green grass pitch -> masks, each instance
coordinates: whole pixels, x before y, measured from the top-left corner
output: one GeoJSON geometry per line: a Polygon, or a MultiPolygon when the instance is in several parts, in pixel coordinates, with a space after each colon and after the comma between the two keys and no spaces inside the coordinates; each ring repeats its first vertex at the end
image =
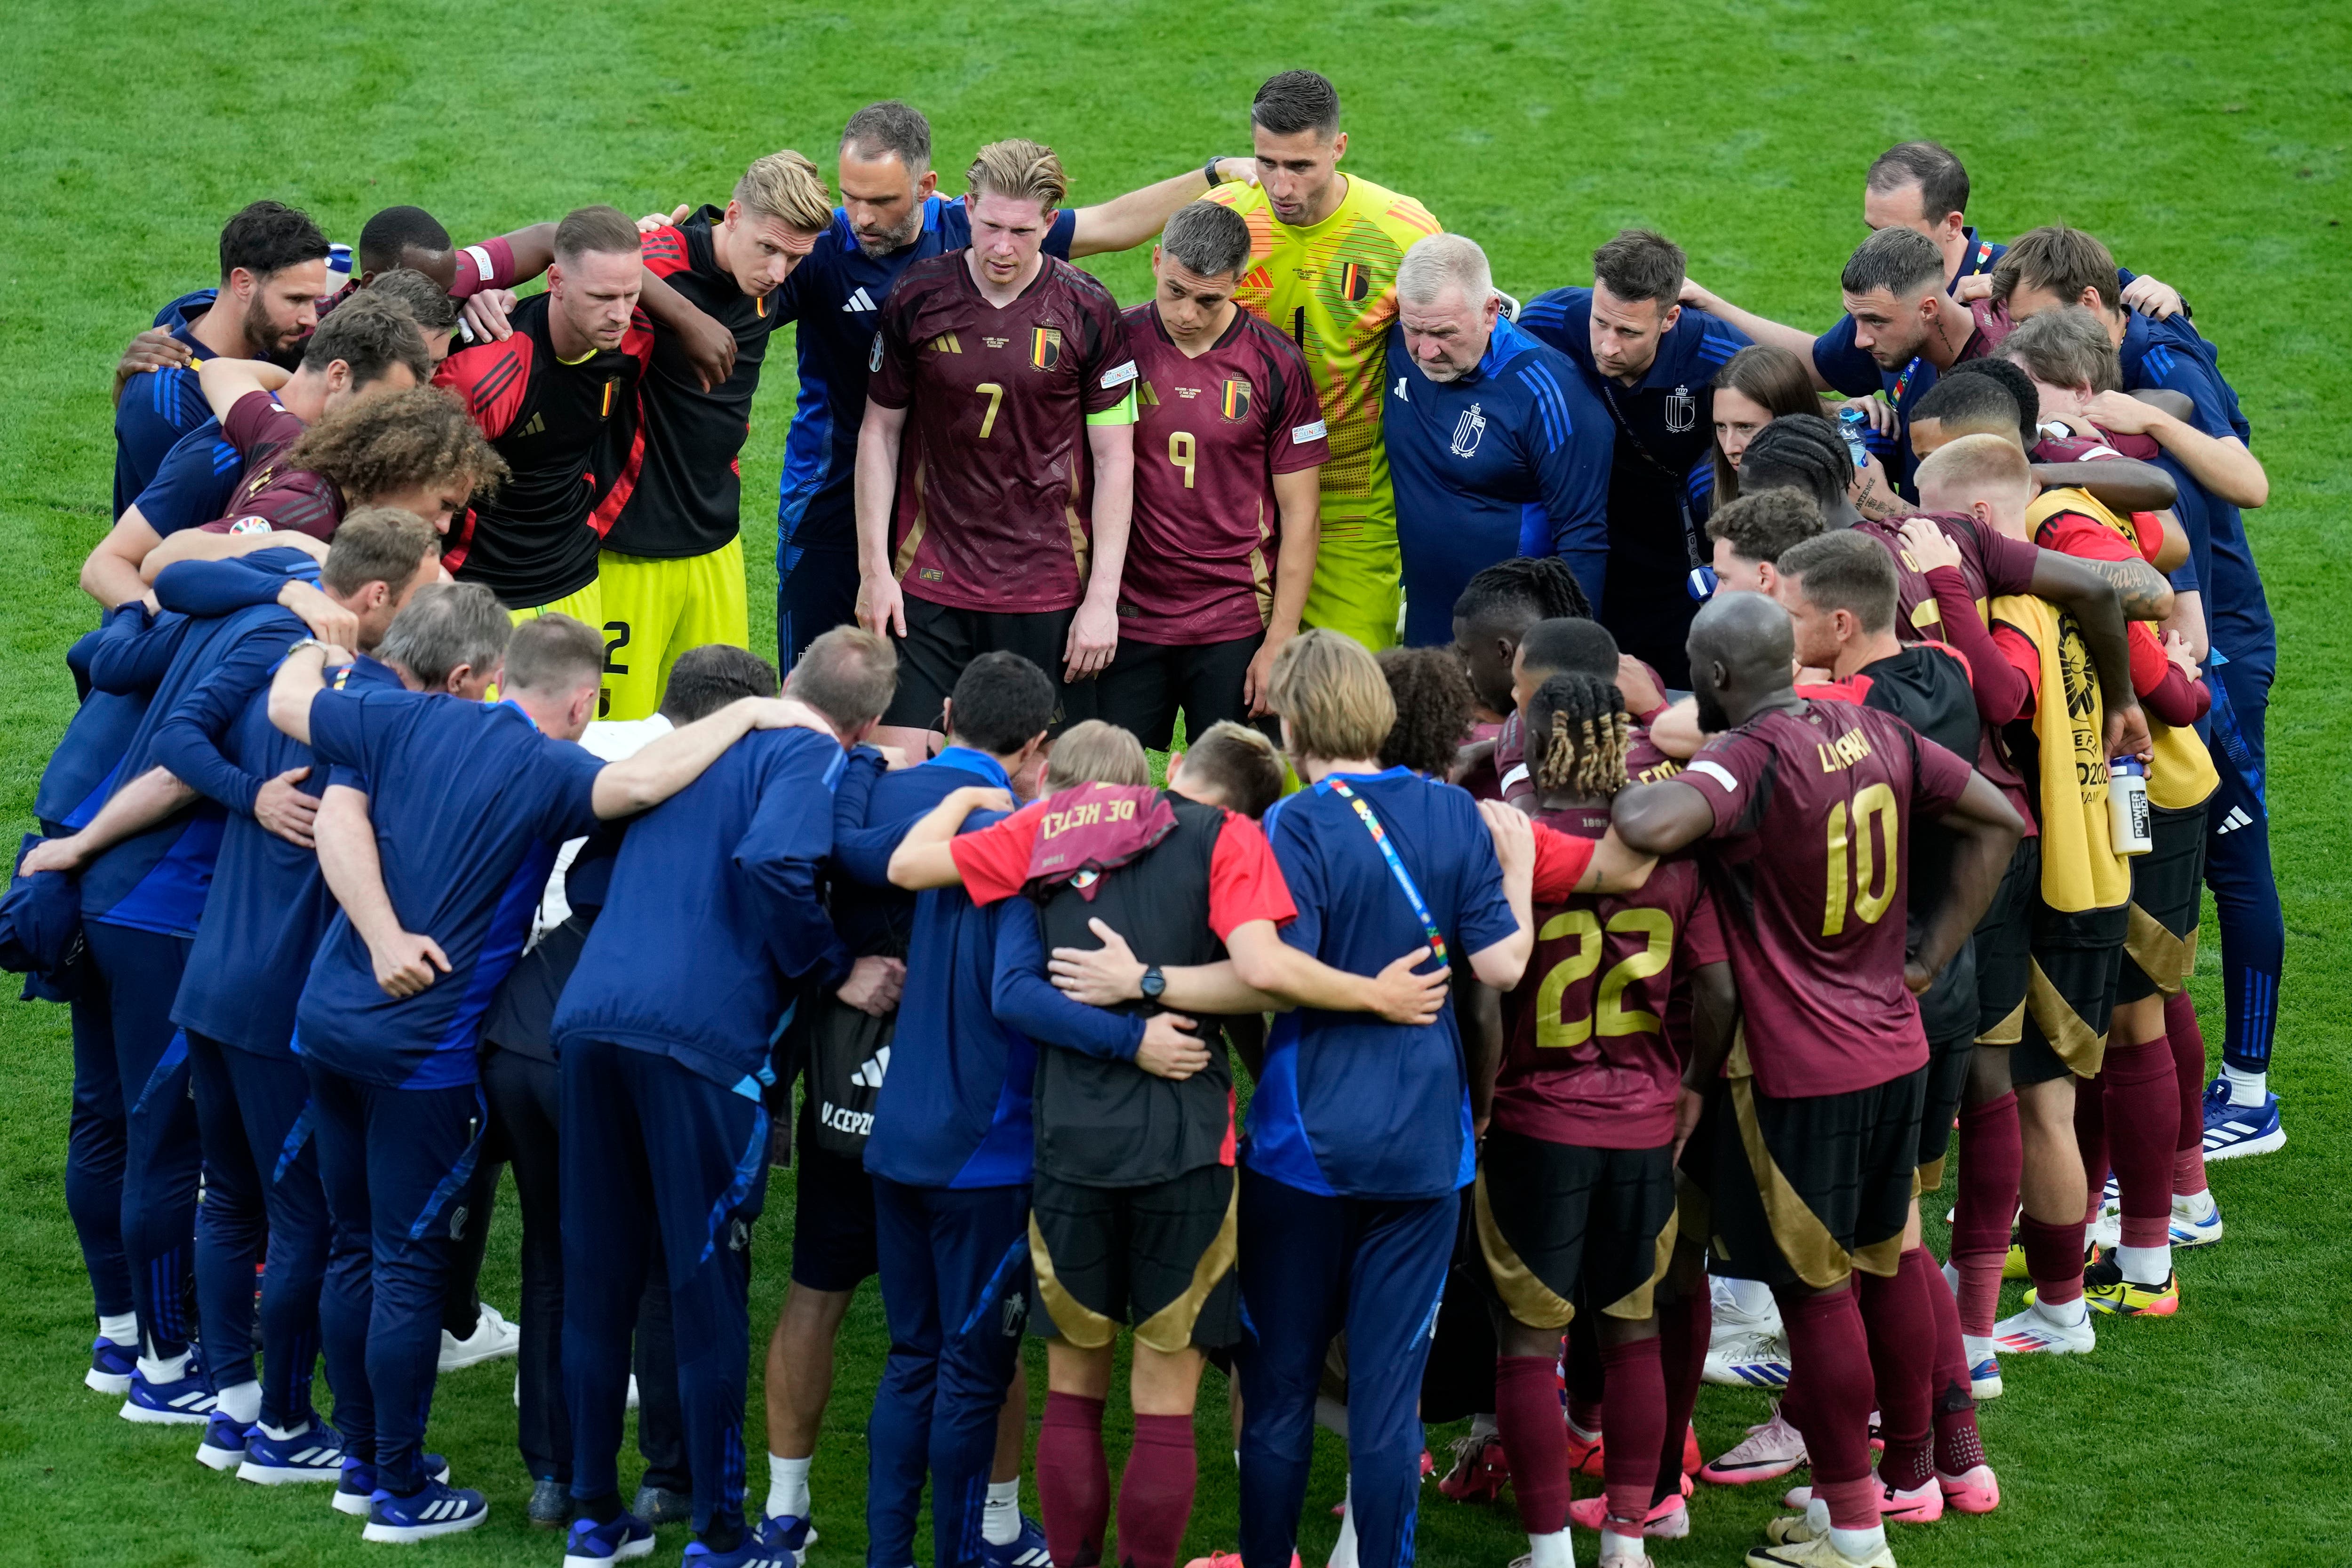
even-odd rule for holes
{"type": "MultiPolygon", "coordinates": [[[[1518,295],[1589,279],[1589,250],[1622,224],[1653,224],[1682,241],[1703,281],[1786,320],[1827,325],[1868,159],[1897,139],[1929,135],[1959,149],[1977,181],[1971,218],[1996,237],[2060,216],[2103,235],[2128,265],[2183,287],[2242,395],[2274,488],[2250,525],[2281,622],[2283,658],[2272,719],[2273,833],[2291,939],[2276,1075],[2292,1141],[2284,1154],[2214,1168],[2229,1239],[2183,1261],[2184,1312],[2170,1322],[2104,1325],[2096,1356],[2046,1364],[2016,1358],[1983,1426],[2007,1498],[1998,1514],[1892,1532],[1905,1563],[2352,1562],[2352,1359],[2345,1341],[2347,1004],[2334,985],[2352,966],[2346,847],[2352,720],[2336,676],[2352,650],[2340,583],[2347,499],[2347,234],[2352,10],[2300,0],[2259,8],[2193,0],[2168,8],[1724,0],[1666,7],[1349,0],[1308,9],[1153,0],[880,7],[737,0],[217,7],[171,0],[26,0],[11,8],[0,159],[11,216],[0,236],[0,810],[28,828],[33,784],[73,700],[59,653],[93,618],[74,574],[109,520],[109,368],[160,302],[210,278],[220,221],[262,194],[301,204],[346,241],[378,206],[424,203],[463,241],[604,200],[635,212],[720,196],[751,156],[789,144],[824,166],[845,116],[870,99],[903,95],[931,115],[949,185],[980,141],[1022,132],[1060,147],[1083,203],[1246,149],[1247,98],[1272,70],[1311,63],[1340,84],[1352,142],[1344,166],[1416,195],[1492,253],[1498,284],[1518,295]]],[[[379,1556],[319,1492],[247,1487],[193,1464],[194,1429],[131,1427],[79,1384],[92,1322],[60,1186],[70,1065],[62,1009],[0,1005],[0,1561],[28,1564],[344,1564],[379,1556]]],[[[556,1539],[527,1530],[507,1365],[446,1380],[432,1439],[494,1504],[488,1527],[409,1554],[430,1563],[556,1562],[556,1539]]],[[[850,1316],[831,1422],[814,1475],[820,1564],[862,1558],[863,1423],[885,1341],[871,1286],[850,1316]]],[[[743,458],[755,647],[772,630],[772,500],[794,382],[780,341],[743,458]]],[[[1457,1507],[1426,1490],[1419,1560],[1498,1567],[1525,1548],[1508,1509],[1457,1507]]],[[[1730,1563],[1776,1506],[1764,1488],[1700,1495],[1691,1540],[1658,1545],[1661,1563],[1730,1563]]],[[[1218,1377],[1204,1389],[1194,1552],[1232,1543],[1236,1503],[1218,1377]]],[[[789,1178],[780,1172],[759,1237],[754,1337],[771,1325],[785,1272],[789,1178]]],[[[1345,1461],[1327,1437],[1303,1525],[1307,1563],[1328,1552],[1345,1461]]],[[[1764,1415],[1764,1397],[1709,1389],[1697,1418],[1710,1453],[1764,1415]]],[[[513,1308],[517,1226],[509,1200],[495,1237],[484,1293],[513,1308]]],[[[2219,1052],[2218,939],[2208,923],[2195,988],[2219,1052]]],[[[1125,301],[1143,297],[1142,256],[1094,264],[1125,301]]]]}

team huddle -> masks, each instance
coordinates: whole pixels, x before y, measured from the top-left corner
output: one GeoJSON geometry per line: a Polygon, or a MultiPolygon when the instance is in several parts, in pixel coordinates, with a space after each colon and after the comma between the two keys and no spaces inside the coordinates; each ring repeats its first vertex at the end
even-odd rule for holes
{"type": "Polygon", "coordinates": [[[380,212],[346,251],[294,207],[257,201],[222,231],[219,283],[168,303],[117,367],[114,523],[81,570],[103,619],[68,655],[79,693],[0,917],[0,959],[71,1012],[75,1080],[65,1185],[99,1319],[87,1379],[132,1421],[200,1427],[199,1462],[263,1485],[314,1482],[381,1543],[471,1530],[492,1506],[425,1447],[436,1375],[513,1354],[520,1448],[566,1568],[643,1557],[678,1522],[695,1568],[798,1568],[819,1538],[809,1484],[851,1298],[877,1275],[890,1346],[866,1427],[870,1568],[912,1568],[926,1500],[938,1568],[1176,1568],[1199,1477],[1194,1410],[1208,1364],[1227,1375],[1241,1540],[1189,1568],[1294,1565],[1318,1424],[1348,1445],[1338,1568],[1410,1564],[1432,1421],[1473,1420],[1436,1486],[1458,1503],[1513,1498],[1534,1568],[1570,1568],[1577,1529],[1617,1568],[1690,1530],[1696,1492],[1808,1473],[1748,1563],[1892,1568],[1888,1529],[2000,1506],[1975,1412],[2023,1356],[2093,1353],[2096,1320],[2187,1311],[2171,1253],[2222,1238],[2204,1166],[2284,1143],[2266,1075],[2284,939],[2263,810],[2263,721],[2277,643],[2241,512],[2268,499],[2243,414],[2185,299],[2063,225],[1979,239],[1960,161],[1931,141],[1879,157],[1826,332],[1770,322],[1696,284],[1669,238],[1628,229],[1593,250],[1590,280],[1516,300],[1427,205],[1351,173],[1333,85],[1290,70],[1256,93],[1252,151],[1078,208],[1051,148],[1012,138],[979,149],[961,200],[939,195],[928,121],[895,99],[850,118],[833,189],[797,152],[757,159],[724,202],[635,219],[600,205],[461,247],[420,207],[380,212]],[[739,465],[771,331],[793,322],[799,382],[779,496],[776,664],[750,652],[739,465]],[[748,1493],[751,1244],[774,1165],[791,1169],[790,1285],[766,1354],[767,1494],[748,1493]],[[2214,1082],[2187,982],[2206,886],[2220,914],[2228,1035],[2214,1082]],[[521,1209],[520,1322],[475,1293],[502,1166],[521,1209]],[[1691,1420],[1703,1382],[1780,1389],[1772,1416],[1708,1461],[1691,1420]],[[1152,297],[1125,308],[1074,259],[1151,243],[1152,297]],[[1114,1494],[1103,1433],[1124,1328],[1134,1439],[1114,1494]],[[1044,1338],[1049,1384],[1033,1457],[1024,1340],[1044,1338]],[[618,1456],[634,1407],[643,1480],[625,1497],[618,1456]],[[1923,1244],[1922,1204],[1951,1208],[1948,1257],[1923,1244]]]}

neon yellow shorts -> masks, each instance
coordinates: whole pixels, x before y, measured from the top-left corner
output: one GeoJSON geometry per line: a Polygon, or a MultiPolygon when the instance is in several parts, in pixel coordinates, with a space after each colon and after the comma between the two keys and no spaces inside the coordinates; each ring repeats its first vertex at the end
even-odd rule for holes
{"type": "Polygon", "coordinates": [[[1365,519],[1327,519],[1318,549],[1315,571],[1302,617],[1302,624],[1346,632],[1375,653],[1396,644],[1402,603],[1401,560],[1393,524],[1365,519]]]}
{"type": "Polygon", "coordinates": [[[600,581],[593,580],[573,592],[542,605],[509,611],[510,619],[517,626],[548,613],[562,613],[576,618],[593,628],[602,628],[604,616],[600,581]]]}
{"type": "Polygon", "coordinates": [[[677,658],[690,648],[716,643],[748,648],[748,607],[740,537],[716,550],[687,558],[650,559],[604,551],[600,553],[603,624],[608,647],[600,716],[614,720],[638,720],[656,713],[677,658]]]}

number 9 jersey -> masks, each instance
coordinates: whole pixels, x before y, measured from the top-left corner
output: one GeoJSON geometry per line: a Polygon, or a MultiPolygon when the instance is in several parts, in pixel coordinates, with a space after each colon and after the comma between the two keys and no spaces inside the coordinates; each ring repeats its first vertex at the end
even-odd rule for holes
{"type": "MultiPolygon", "coordinates": [[[[1494,1097],[1495,1127],[1544,1142],[1591,1148],[1650,1149],[1673,1141],[1675,1098],[1688,1048],[1669,1021],[1688,1015],[1672,1004],[1696,968],[1726,960],[1725,939],[1698,862],[1685,855],[1659,862],[1641,890],[1623,896],[1577,895],[1544,887],[1540,860],[1536,894],[1537,944],[1520,985],[1504,999],[1506,1047],[1494,1097]]],[[[1570,836],[1598,841],[1610,826],[1606,805],[1539,812],[1535,821],[1570,836]]]]}
{"type": "Polygon", "coordinates": [[[1969,764],[1884,711],[1832,700],[1800,700],[1797,706],[1770,709],[1709,740],[1671,782],[1696,789],[1715,813],[1712,886],[1722,903],[1723,930],[1741,1004],[1744,1048],[1758,1087],[1774,1099],[1801,1098],[1868,1089],[1925,1066],[1928,1049],[1916,1002],[1905,984],[1907,862],[1913,811],[1939,815],[1959,798],[1973,772],[1969,764]]]}

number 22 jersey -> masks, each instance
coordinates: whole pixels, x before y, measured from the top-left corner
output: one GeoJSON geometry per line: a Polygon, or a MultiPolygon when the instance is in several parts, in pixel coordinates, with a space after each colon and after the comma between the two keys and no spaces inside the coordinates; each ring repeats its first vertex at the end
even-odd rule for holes
{"type": "Polygon", "coordinates": [[[1799,1098],[1868,1089],[1926,1065],[1928,1051],[1917,1008],[1905,983],[1907,862],[1914,810],[1937,815],[1958,799],[1972,774],[1969,764],[1885,712],[1835,700],[1801,700],[1795,707],[1769,709],[1708,741],[1671,782],[1696,789],[1714,811],[1713,887],[1722,905],[1722,928],[1741,1003],[1746,1051],[1758,1088],[1774,1098],[1799,1098]]]}

